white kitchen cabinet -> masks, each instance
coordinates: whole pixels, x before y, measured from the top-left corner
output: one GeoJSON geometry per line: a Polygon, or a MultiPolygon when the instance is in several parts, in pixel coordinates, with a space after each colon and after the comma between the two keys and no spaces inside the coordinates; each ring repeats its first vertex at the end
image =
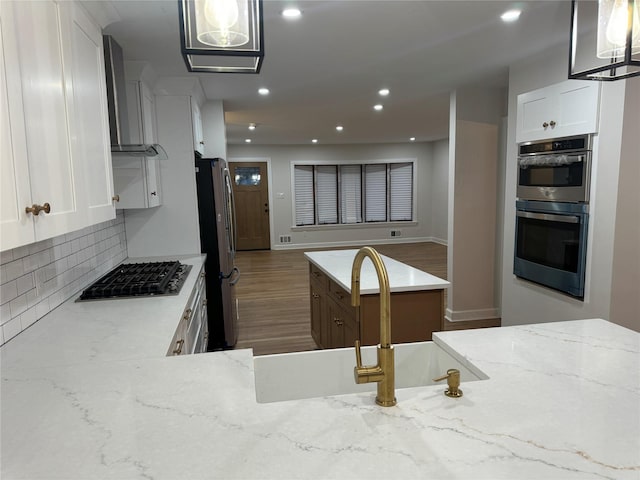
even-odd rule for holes
{"type": "MultiPolygon", "coordinates": [[[[161,189],[160,168],[157,159],[152,157],[134,157],[118,156],[113,160],[114,187],[118,200],[118,208],[126,209],[133,208],[151,208],[161,205],[161,189]]],[[[143,82],[135,80],[126,81],[126,89],[131,139],[132,143],[157,143],[156,132],[155,100],[150,88],[143,82]]]]}
{"type": "Polygon", "coordinates": [[[198,152],[202,155],[204,155],[204,142],[202,122],[201,111],[199,106],[196,101],[192,98],[191,100],[192,114],[193,119],[192,124],[194,139],[194,150],[198,152]]]}
{"type": "MultiPolygon", "coordinates": [[[[179,322],[175,333],[170,345],[167,355],[172,356],[207,352],[208,330],[206,288],[204,265],[198,273],[197,271],[198,278],[190,295],[185,309],[179,322]]],[[[193,270],[190,275],[197,274],[193,270]]]]}
{"type": "Polygon", "coordinates": [[[570,80],[533,91],[518,95],[517,102],[517,115],[516,138],[517,143],[523,142],[591,133],[597,133],[600,86],[599,82],[570,80]]]}
{"type": "Polygon", "coordinates": [[[112,186],[105,104],[101,32],[75,3],[51,0],[39,2],[0,2],[3,59],[2,70],[3,95],[2,108],[2,218],[2,250],[57,236],[115,217],[115,209],[112,204],[112,186]]]}
{"type": "Polygon", "coordinates": [[[109,122],[105,77],[105,68],[102,35],[101,29],[93,22],[83,9],[76,5],[73,9],[72,36],[73,48],[73,91],[75,130],[73,137],[74,154],[80,161],[84,180],[81,185],[84,189],[81,194],[87,209],[87,225],[96,224],[115,218],[112,167],[112,159],[110,149],[109,122]]]}

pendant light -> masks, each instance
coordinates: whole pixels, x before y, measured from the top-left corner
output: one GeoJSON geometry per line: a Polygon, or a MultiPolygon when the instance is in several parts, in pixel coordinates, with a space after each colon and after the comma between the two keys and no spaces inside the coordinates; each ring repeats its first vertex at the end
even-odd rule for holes
{"type": "Polygon", "coordinates": [[[264,55],[263,36],[263,23],[262,0],[179,0],[180,33],[181,49],[187,68],[190,72],[221,73],[259,73],[264,55]]]}
{"type": "Polygon", "coordinates": [[[569,78],[578,79],[611,81],[640,75],[640,0],[614,0],[580,1],[572,0],[569,70],[569,78]]]}

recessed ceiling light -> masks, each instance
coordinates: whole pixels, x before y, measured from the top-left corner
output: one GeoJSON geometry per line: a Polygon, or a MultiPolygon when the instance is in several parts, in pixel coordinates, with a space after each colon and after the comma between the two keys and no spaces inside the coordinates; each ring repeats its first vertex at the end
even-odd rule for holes
{"type": "Polygon", "coordinates": [[[250,123],[248,127],[249,130],[255,130],[256,128],[256,124],[254,123],[250,123]]]}
{"type": "Polygon", "coordinates": [[[318,143],[318,139],[315,139],[315,138],[311,140],[313,144],[314,143],[318,143]]]}
{"type": "Polygon", "coordinates": [[[381,89],[380,89],[378,93],[382,96],[386,96],[389,95],[390,91],[389,89],[385,88],[381,89]]]}
{"type": "Polygon", "coordinates": [[[338,125],[337,127],[336,125],[336,130],[339,132],[343,131],[343,127],[342,125],[338,125]]]}
{"type": "Polygon", "coordinates": [[[297,18],[301,16],[301,12],[299,9],[295,8],[288,8],[282,11],[282,16],[290,19],[297,18]]]}
{"type": "Polygon", "coordinates": [[[245,139],[245,143],[251,143],[252,140],[250,138],[246,138],[248,139],[245,139]]]}
{"type": "Polygon", "coordinates": [[[270,92],[268,88],[263,88],[265,87],[258,89],[258,93],[261,95],[268,95],[270,92]]]}
{"type": "Polygon", "coordinates": [[[373,106],[374,110],[379,111],[383,110],[383,108],[384,108],[382,104],[377,104],[373,106]]]}
{"type": "Polygon", "coordinates": [[[414,141],[417,139],[414,137],[410,137],[409,140],[413,142],[414,141]]]}
{"type": "Polygon", "coordinates": [[[501,19],[506,22],[512,22],[518,19],[522,11],[518,10],[514,9],[515,10],[510,10],[505,12],[501,15],[501,19]]]}

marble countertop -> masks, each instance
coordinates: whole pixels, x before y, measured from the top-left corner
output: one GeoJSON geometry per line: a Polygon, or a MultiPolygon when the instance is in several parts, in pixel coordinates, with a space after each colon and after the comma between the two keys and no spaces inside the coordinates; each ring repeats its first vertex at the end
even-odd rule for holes
{"type": "Polygon", "coordinates": [[[2,364],[2,372],[17,368],[37,368],[43,366],[64,366],[88,362],[152,357],[157,358],[166,354],[190,295],[198,278],[198,273],[203,267],[206,255],[165,257],[127,258],[123,263],[176,260],[193,266],[180,292],[176,295],[76,302],[79,292],[28,329],[0,348],[0,357],[2,364]]]}
{"type": "MultiPolygon", "coordinates": [[[[443,386],[417,387],[397,390],[398,406],[387,408],[375,406],[371,392],[264,404],[255,401],[253,357],[250,349],[177,357],[143,355],[121,358],[101,353],[84,362],[87,351],[80,348],[76,362],[63,366],[53,350],[29,353],[35,357],[30,368],[12,360],[16,350],[3,356],[1,401],[1,479],[209,479],[292,478],[577,479],[639,480],[640,476],[640,334],[598,319],[487,329],[435,333],[435,342],[459,359],[479,368],[490,378],[463,384],[464,396],[458,400],[443,396],[443,386]]],[[[95,339],[77,337],[79,345],[95,339]]],[[[30,329],[23,334],[28,342],[30,329]]]]}
{"type": "MultiPolygon", "coordinates": [[[[381,256],[387,270],[391,293],[399,292],[442,289],[447,288],[451,283],[440,278],[405,264],[386,256],[381,256]]],[[[338,250],[305,252],[305,257],[314,264],[349,293],[351,292],[351,273],[353,261],[358,249],[338,250]]],[[[365,257],[361,272],[361,294],[374,294],[379,293],[378,279],[373,264],[369,259],[365,257]]]]}

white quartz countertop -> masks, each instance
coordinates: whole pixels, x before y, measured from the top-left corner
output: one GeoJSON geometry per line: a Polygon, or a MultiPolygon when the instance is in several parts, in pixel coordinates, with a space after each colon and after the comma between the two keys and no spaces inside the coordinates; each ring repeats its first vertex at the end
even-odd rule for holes
{"type": "MultiPolygon", "coordinates": [[[[419,387],[396,390],[398,405],[390,408],[377,407],[371,392],[259,405],[255,399],[253,356],[250,349],[176,357],[163,357],[172,332],[165,339],[149,338],[156,347],[139,346],[141,353],[121,347],[130,337],[139,342],[135,318],[106,330],[101,327],[76,329],[78,323],[65,323],[68,316],[90,322],[97,318],[99,308],[86,313],[84,305],[69,302],[2,347],[0,479],[247,479],[374,478],[639,480],[640,471],[640,334],[599,319],[475,330],[435,333],[434,341],[464,363],[471,363],[490,378],[462,384],[464,397],[452,400],[442,394],[444,386],[419,387]],[[43,348],[46,337],[54,346],[43,348]],[[68,328],[64,339],[59,327],[68,328]],[[62,340],[64,348],[54,348],[62,340]]],[[[91,302],[109,310],[114,302],[91,302]]]]}
{"type": "MultiPolygon", "coordinates": [[[[440,278],[383,255],[381,256],[387,270],[391,293],[399,292],[442,289],[447,288],[451,283],[440,278]]],[[[353,261],[358,249],[338,250],[305,252],[305,257],[320,269],[349,293],[351,292],[351,273],[353,261]]],[[[360,279],[361,294],[372,294],[379,293],[378,279],[373,264],[368,257],[364,259],[360,279]]]]}
{"type": "Polygon", "coordinates": [[[183,312],[207,255],[161,257],[127,258],[123,263],[176,260],[193,266],[179,294],[175,295],[75,302],[82,292],[77,293],[23,333],[15,337],[0,349],[3,372],[11,368],[36,368],[42,366],[63,366],[89,362],[151,357],[156,358],[166,354],[183,312]]]}

